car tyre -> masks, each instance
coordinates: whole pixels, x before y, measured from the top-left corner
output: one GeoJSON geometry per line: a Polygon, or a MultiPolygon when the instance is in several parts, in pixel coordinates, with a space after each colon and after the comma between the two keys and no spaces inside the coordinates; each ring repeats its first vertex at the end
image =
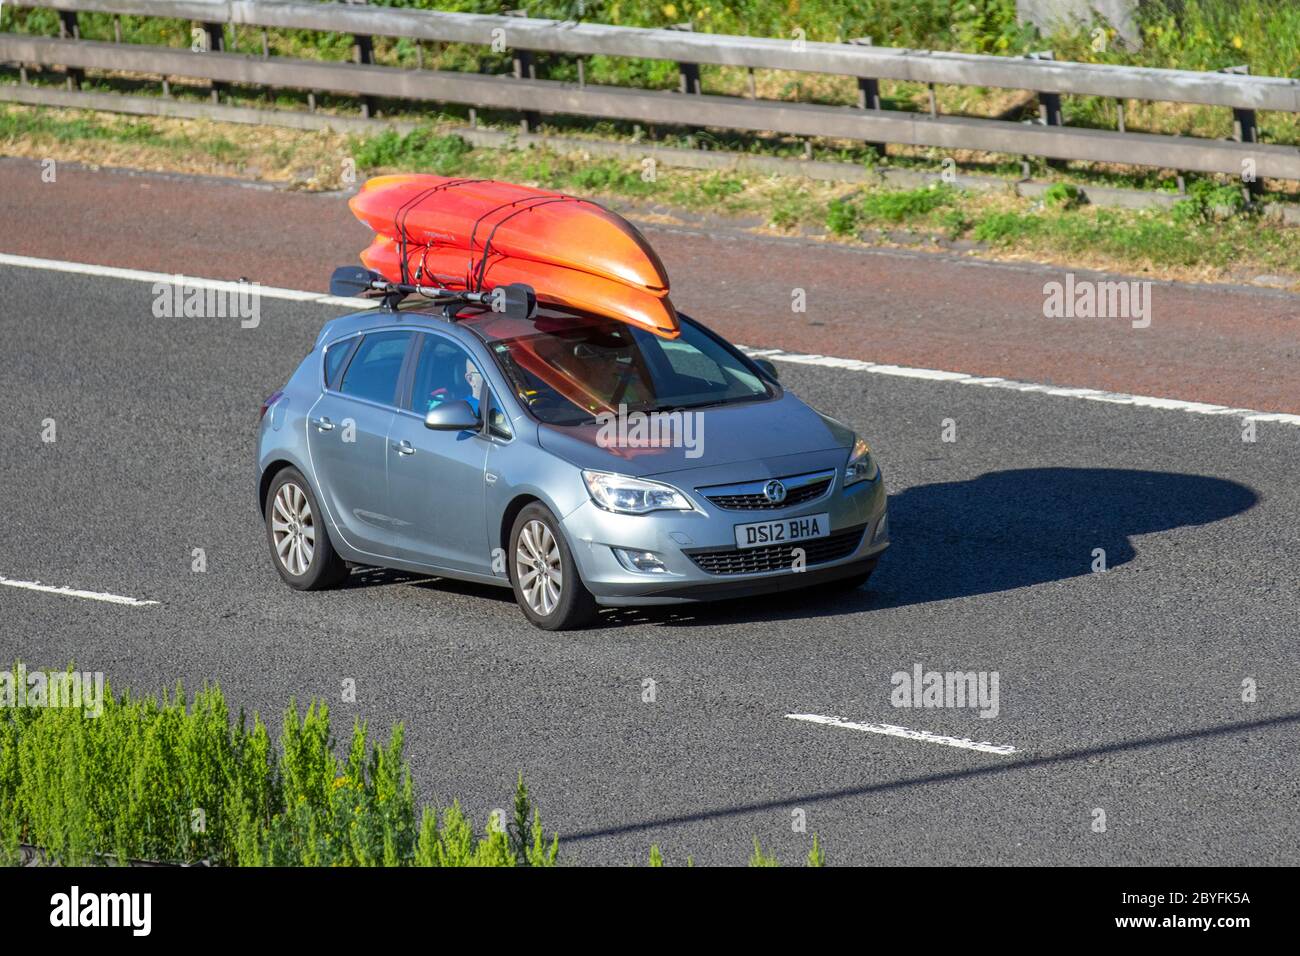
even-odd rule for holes
{"type": "Polygon", "coordinates": [[[594,598],[582,582],[574,559],[557,520],[548,508],[538,502],[525,507],[515,519],[509,538],[509,568],[512,587],[521,610],[532,624],[546,630],[565,630],[581,628],[595,618],[598,608],[594,598]]]}
{"type": "Polygon", "coordinates": [[[310,485],[297,469],[288,466],[276,474],[269,487],[264,505],[264,521],[273,563],[283,580],[291,587],[298,590],[321,590],[337,586],[349,574],[346,564],[335,550],[329,537],[323,512],[310,485]]]}

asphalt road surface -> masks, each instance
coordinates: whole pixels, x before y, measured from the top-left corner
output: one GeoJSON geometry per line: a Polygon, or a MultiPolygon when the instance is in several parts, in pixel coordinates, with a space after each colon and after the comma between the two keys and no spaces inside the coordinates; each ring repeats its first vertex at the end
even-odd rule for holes
{"type": "Polygon", "coordinates": [[[232,320],[155,319],[149,284],[0,266],[4,361],[0,365],[0,498],[4,503],[0,576],[159,601],[136,607],[0,586],[0,658],[105,672],[115,687],[146,691],[218,680],[234,705],[261,712],[275,728],[288,698],[328,700],[341,735],[357,717],[379,732],[402,720],[419,797],[444,802],[458,796],[477,822],[507,803],[521,770],[568,862],[635,864],[658,842],[669,863],[743,863],[756,836],[787,864],[799,861],[817,832],[832,864],[1294,864],[1300,861],[1300,532],[1300,427],[1264,422],[1246,443],[1239,420],[791,364],[780,367],[787,387],[869,435],[886,470],[894,543],[868,587],[837,599],[797,596],[670,610],[607,612],[594,630],[551,634],[529,627],[506,591],[392,574],[356,573],[347,589],[302,595],[283,586],[271,566],[254,498],[253,447],[259,401],[287,378],[331,308],[266,299],[256,330],[232,320]],[[891,673],[924,670],[998,672],[999,715],[984,719],[972,708],[894,708],[891,673]],[[789,719],[795,713],[824,715],[1015,747],[1009,756],[789,719]],[[339,700],[343,680],[356,680],[357,703],[339,700]],[[207,572],[192,571],[193,548],[205,549],[207,572]],[[956,421],[956,442],[940,440],[946,418],[956,421]],[[57,440],[42,442],[44,420],[55,419],[57,440]],[[1256,702],[1241,700],[1247,678],[1259,688],[1256,702]],[[1095,549],[1104,549],[1108,571],[1094,573],[1095,549]],[[655,681],[655,701],[642,700],[645,680],[655,681]],[[801,810],[808,832],[791,827],[801,810]]]}

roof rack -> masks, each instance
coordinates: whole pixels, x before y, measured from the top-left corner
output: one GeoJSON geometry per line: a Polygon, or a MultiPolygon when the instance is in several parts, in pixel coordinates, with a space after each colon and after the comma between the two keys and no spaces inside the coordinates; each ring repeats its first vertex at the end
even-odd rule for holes
{"type": "Polygon", "coordinates": [[[444,313],[448,319],[455,319],[456,307],[467,304],[484,305],[492,311],[514,318],[532,319],[536,311],[537,301],[535,290],[529,285],[518,283],[498,286],[488,291],[453,290],[435,286],[391,282],[375,271],[359,266],[342,266],[333,271],[330,282],[330,295],[344,297],[357,297],[376,292],[380,293],[382,309],[394,310],[407,296],[418,295],[444,307],[444,313]]]}

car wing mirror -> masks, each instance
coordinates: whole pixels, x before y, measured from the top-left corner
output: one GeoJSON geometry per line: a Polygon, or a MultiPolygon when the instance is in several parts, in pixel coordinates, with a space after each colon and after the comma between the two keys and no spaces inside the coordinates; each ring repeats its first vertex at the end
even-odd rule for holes
{"type": "Polygon", "coordinates": [[[767,377],[773,381],[779,381],[779,373],[777,368],[774,363],[767,359],[761,358],[757,358],[752,361],[767,377]]]}
{"type": "Polygon", "coordinates": [[[449,431],[478,430],[482,425],[479,416],[467,401],[459,400],[443,403],[428,411],[425,417],[425,427],[432,430],[449,431]]]}

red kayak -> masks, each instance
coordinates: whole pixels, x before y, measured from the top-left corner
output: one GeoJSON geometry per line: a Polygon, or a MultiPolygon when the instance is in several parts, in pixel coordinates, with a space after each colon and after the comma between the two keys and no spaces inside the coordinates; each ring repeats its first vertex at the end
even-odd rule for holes
{"type": "MultiPolygon", "coordinates": [[[[637,229],[620,216],[595,203],[567,195],[502,182],[416,174],[377,177],[369,180],[348,204],[357,217],[381,235],[413,245],[456,248],[481,254],[485,252],[596,275],[655,296],[666,296],[670,284],[658,256],[637,229]]],[[[540,295],[546,283],[536,286],[540,295]]]]}
{"type": "Polygon", "coordinates": [[[532,287],[540,301],[608,316],[648,330],[664,338],[676,338],[680,332],[676,311],[666,294],[657,294],[594,273],[495,252],[485,257],[468,249],[441,245],[408,245],[406,252],[408,270],[406,281],[402,277],[400,248],[397,240],[379,234],[361,256],[362,262],[392,282],[405,281],[455,290],[490,290],[500,285],[523,283],[532,287]]]}

